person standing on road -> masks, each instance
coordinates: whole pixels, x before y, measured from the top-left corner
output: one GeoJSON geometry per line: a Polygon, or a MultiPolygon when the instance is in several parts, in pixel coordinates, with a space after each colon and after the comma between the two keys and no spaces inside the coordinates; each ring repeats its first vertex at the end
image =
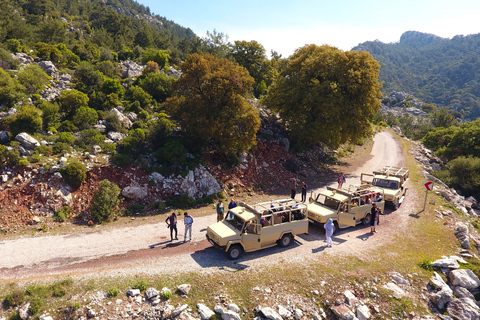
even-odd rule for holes
{"type": "Polygon", "coordinates": [[[222,199],[219,199],[219,201],[216,206],[217,218],[217,222],[219,222],[223,220],[224,218],[224,205],[222,199]]]}
{"type": "Polygon", "coordinates": [[[344,182],[345,183],[346,181],[346,177],[345,179],[344,173],[341,173],[337,180],[338,180],[338,187],[339,189],[342,188],[344,182]]]}
{"type": "Polygon", "coordinates": [[[191,216],[186,212],[185,211],[184,216],[185,231],[184,236],[184,242],[186,242],[187,234],[188,232],[189,234],[189,241],[193,240],[192,239],[192,231],[193,217],[191,216]]]}
{"type": "Polygon", "coordinates": [[[333,234],[334,228],[334,224],[332,219],[330,218],[326,224],[324,226],[326,235],[327,243],[327,247],[332,247],[332,245],[333,243],[331,238],[333,234]]]}
{"type": "Polygon", "coordinates": [[[292,178],[291,183],[290,181],[291,197],[293,199],[295,199],[296,193],[297,182],[295,178],[292,178]]]}
{"type": "Polygon", "coordinates": [[[307,190],[307,186],[305,182],[302,182],[301,189],[301,201],[304,202],[306,201],[307,190]]]}
{"type": "Polygon", "coordinates": [[[232,198],[228,206],[228,208],[229,212],[228,210],[226,217],[225,215],[225,220],[229,214],[230,219],[233,219],[234,215],[233,214],[230,210],[236,207],[237,207],[237,205],[236,201],[232,198]]]}
{"type": "Polygon", "coordinates": [[[171,241],[176,240],[178,240],[177,235],[177,218],[175,212],[171,212],[173,213],[166,218],[167,227],[171,229],[170,230],[171,241]],[[175,230],[175,238],[173,238],[173,233],[175,230]]]}
{"type": "Polygon", "coordinates": [[[379,221],[379,217],[380,211],[377,207],[376,203],[373,203],[371,210],[371,234],[376,233],[376,226],[378,225],[379,221]]]}

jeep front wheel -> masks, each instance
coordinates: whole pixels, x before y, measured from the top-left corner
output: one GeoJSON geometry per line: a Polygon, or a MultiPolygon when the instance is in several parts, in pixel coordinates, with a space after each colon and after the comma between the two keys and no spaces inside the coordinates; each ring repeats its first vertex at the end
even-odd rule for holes
{"type": "Polygon", "coordinates": [[[280,238],[279,245],[282,247],[288,247],[293,242],[293,238],[291,234],[284,234],[281,239],[280,238]]]}
{"type": "Polygon", "coordinates": [[[237,244],[231,246],[230,247],[227,252],[227,255],[229,259],[234,260],[238,259],[241,255],[243,251],[241,246],[237,244]]]}

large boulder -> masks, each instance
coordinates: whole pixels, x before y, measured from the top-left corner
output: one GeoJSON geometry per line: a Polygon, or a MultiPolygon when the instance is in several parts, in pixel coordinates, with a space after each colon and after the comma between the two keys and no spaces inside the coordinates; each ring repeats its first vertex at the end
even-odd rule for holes
{"type": "Polygon", "coordinates": [[[21,132],[23,133],[19,133],[15,138],[15,140],[19,142],[23,147],[29,149],[33,149],[36,147],[40,146],[40,145],[39,141],[32,137],[28,134],[25,132],[21,132]]]}
{"type": "Polygon", "coordinates": [[[468,228],[464,223],[460,222],[456,224],[456,227],[454,233],[457,238],[460,242],[462,248],[467,249],[471,249],[470,237],[468,228]]]}
{"type": "Polygon", "coordinates": [[[476,320],[480,319],[480,308],[476,304],[474,300],[466,298],[461,298],[459,299],[454,299],[448,304],[447,308],[447,312],[450,317],[457,320],[469,320],[476,319],[476,320]]]}
{"type": "Polygon", "coordinates": [[[468,269],[459,269],[451,271],[448,275],[449,279],[452,285],[456,286],[460,286],[469,290],[474,289],[480,286],[480,281],[478,277],[474,274],[472,270],[468,269]]]}
{"type": "Polygon", "coordinates": [[[131,200],[139,201],[147,197],[148,195],[148,189],[147,187],[135,186],[126,186],[122,191],[122,196],[123,196],[128,199],[133,199],[131,200]]]}

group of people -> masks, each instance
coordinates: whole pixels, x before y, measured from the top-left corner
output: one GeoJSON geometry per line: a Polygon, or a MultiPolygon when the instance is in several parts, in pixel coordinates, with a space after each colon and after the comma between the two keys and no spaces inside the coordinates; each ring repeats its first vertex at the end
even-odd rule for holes
{"type": "MultiPolygon", "coordinates": [[[[166,219],[165,221],[167,225],[167,226],[170,230],[171,241],[176,240],[178,240],[177,235],[178,232],[177,227],[177,216],[175,212],[172,212],[166,219]],[[175,237],[173,236],[175,233],[175,237]]],[[[186,212],[184,214],[184,221],[185,229],[184,238],[184,242],[187,242],[187,233],[189,236],[189,241],[193,240],[192,239],[192,233],[193,217],[186,212]]]]}
{"type": "MultiPolygon", "coordinates": [[[[297,180],[296,178],[292,178],[290,181],[291,198],[294,199],[295,199],[297,186],[297,180]]],[[[307,190],[307,186],[305,182],[303,181],[301,185],[301,201],[304,202],[306,201],[307,190]]]]}
{"type": "Polygon", "coordinates": [[[231,219],[233,219],[233,214],[230,210],[238,206],[237,205],[237,204],[233,197],[228,205],[228,210],[226,214],[224,216],[225,209],[222,198],[221,200],[220,198],[219,201],[216,206],[217,219],[217,223],[218,222],[225,220],[229,217],[231,219]]]}

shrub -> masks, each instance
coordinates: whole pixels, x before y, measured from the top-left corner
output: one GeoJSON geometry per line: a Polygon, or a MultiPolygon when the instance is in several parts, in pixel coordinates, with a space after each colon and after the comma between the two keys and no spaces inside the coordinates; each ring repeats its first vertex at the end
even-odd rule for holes
{"type": "Polygon", "coordinates": [[[432,271],[433,269],[433,267],[431,265],[431,260],[426,259],[421,261],[420,260],[419,266],[424,269],[427,270],[432,271]]]}
{"type": "Polygon", "coordinates": [[[171,197],[166,200],[166,205],[170,207],[173,207],[182,209],[189,208],[195,205],[196,203],[194,199],[188,196],[188,194],[182,194],[184,195],[171,197]]]}
{"type": "Polygon", "coordinates": [[[72,144],[75,140],[75,138],[72,132],[60,132],[57,139],[57,143],[60,142],[66,143],[68,144],[72,144]]]}
{"type": "Polygon", "coordinates": [[[61,172],[67,183],[72,186],[76,187],[80,186],[82,182],[86,180],[86,176],[87,170],[84,164],[75,161],[70,163],[61,171],[61,172]]]}
{"type": "Polygon", "coordinates": [[[117,287],[113,287],[107,290],[107,294],[111,297],[116,297],[120,292],[120,291],[117,287]]]}
{"type": "Polygon", "coordinates": [[[91,212],[93,217],[100,223],[108,221],[118,213],[119,209],[120,200],[118,198],[120,194],[120,188],[115,184],[106,179],[100,182],[99,190],[95,194],[92,201],[91,206],[91,212]]]}
{"type": "Polygon", "coordinates": [[[151,204],[151,206],[152,208],[157,210],[160,211],[164,210],[166,208],[166,204],[164,202],[160,201],[156,201],[151,204]]]}
{"type": "Polygon", "coordinates": [[[141,279],[140,279],[136,281],[132,287],[134,289],[138,289],[142,292],[143,292],[147,289],[149,285],[148,284],[145,280],[141,279]]]}
{"type": "Polygon", "coordinates": [[[71,148],[72,147],[68,144],[64,142],[58,142],[53,145],[52,150],[53,154],[61,154],[70,152],[71,148]]]}
{"type": "Polygon", "coordinates": [[[75,311],[81,308],[81,306],[82,306],[80,302],[76,301],[78,302],[75,302],[71,303],[70,308],[71,311],[75,311]]]}
{"type": "Polygon", "coordinates": [[[3,304],[6,309],[16,307],[20,305],[24,302],[25,298],[24,290],[16,289],[13,292],[8,294],[4,299],[3,304]]]}
{"type": "Polygon", "coordinates": [[[24,158],[23,158],[19,160],[18,165],[21,166],[28,166],[29,164],[29,163],[28,159],[24,158]]]}
{"type": "Polygon", "coordinates": [[[140,204],[133,204],[129,206],[128,213],[131,215],[138,213],[143,213],[144,209],[144,206],[140,204]]]}
{"type": "Polygon", "coordinates": [[[172,291],[168,290],[163,290],[161,293],[163,299],[168,300],[173,296],[173,295],[172,291]]]}
{"type": "Polygon", "coordinates": [[[132,162],[129,156],[121,153],[116,153],[112,158],[112,163],[115,165],[123,168],[127,166],[132,162]]]}
{"type": "Polygon", "coordinates": [[[46,145],[40,145],[34,149],[34,153],[35,152],[42,155],[47,156],[51,156],[53,154],[53,150],[52,146],[46,145]]]}
{"type": "Polygon", "coordinates": [[[71,209],[67,206],[65,206],[60,209],[56,211],[55,212],[53,217],[55,221],[62,222],[66,221],[67,218],[71,211],[71,209]]]}

